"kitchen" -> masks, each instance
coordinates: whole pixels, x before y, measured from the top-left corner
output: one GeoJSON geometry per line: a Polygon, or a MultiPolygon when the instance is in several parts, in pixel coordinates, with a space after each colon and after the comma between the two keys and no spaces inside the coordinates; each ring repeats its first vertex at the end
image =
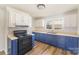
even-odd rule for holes
{"type": "Polygon", "coordinates": [[[0,16],[1,20],[0,25],[1,23],[0,28],[0,39],[2,36],[2,39],[4,40],[0,41],[4,43],[0,43],[1,47],[0,45],[0,51],[4,51],[5,53],[3,54],[14,55],[25,55],[23,54],[28,55],[75,55],[79,54],[79,48],[78,50],[79,46],[79,18],[78,20],[79,12],[79,7],[78,7],[79,5],[73,4],[46,4],[48,5],[44,4],[23,4],[25,5],[19,4],[15,4],[11,5],[0,5],[0,14],[1,12],[0,16]],[[24,41],[19,41],[22,40],[23,40],[24,38],[24,41]],[[22,50],[19,49],[22,48],[22,50]]]}

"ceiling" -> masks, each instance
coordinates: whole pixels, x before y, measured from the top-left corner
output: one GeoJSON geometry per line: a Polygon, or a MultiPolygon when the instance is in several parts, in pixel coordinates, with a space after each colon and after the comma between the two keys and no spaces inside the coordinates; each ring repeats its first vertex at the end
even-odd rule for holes
{"type": "Polygon", "coordinates": [[[12,4],[10,5],[0,5],[1,8],[4,8],[6,6],[10,6],[23,11],[30,14],[32,17],[44,17],[48,16],[53,15],[61,14],[69,10],[71,10],[77,7],[79,5],[75,4],[48,4],[47,3],[46,8],[42,9],[38,9],[37,6],[37,4],[12,4]]]}

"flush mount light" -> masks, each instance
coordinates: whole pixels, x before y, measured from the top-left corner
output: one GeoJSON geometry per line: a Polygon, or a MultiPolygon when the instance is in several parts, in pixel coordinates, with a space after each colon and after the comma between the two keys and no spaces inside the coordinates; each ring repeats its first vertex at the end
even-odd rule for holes
{"type": "Polygon", "coordinates": [[[45,4],[38,4],[37,7],[39,9],[44,9],[45,8],[45,4]]]}

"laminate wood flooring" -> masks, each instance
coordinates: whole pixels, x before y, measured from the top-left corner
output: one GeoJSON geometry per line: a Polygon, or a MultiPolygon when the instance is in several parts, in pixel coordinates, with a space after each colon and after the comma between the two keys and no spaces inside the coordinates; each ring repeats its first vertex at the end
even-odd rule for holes
{"type": "Polygon", "coordinates": [[[25,54],[26,55],[72,55],[72,53],[70,51],[66,51],[62,49],[52,46],[49,45],[41,42],[35,41],[35,45],[32,50],[25,54]]]}

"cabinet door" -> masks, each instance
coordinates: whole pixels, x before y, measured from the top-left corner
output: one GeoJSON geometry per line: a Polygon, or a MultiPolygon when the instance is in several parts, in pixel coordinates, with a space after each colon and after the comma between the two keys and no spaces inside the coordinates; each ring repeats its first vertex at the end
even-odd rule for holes
{"type": "Polygon", "coordinates": [[[38,33],[37,36],[37,40],[48,44],[51,45],[57,46],[57,42],[58,38],[54,35],[46,34],[42,33],[38,33]]]}
{"type": "Polygon", "coordinates": [[[66,41],[65,36],[58,36],[57,45],[60,49],[61,48],[65,49],[65,39],[66,41]]]}
{"type": "Polygon", "coordinates": [[[35,38],[35,41],[37,39],[36,36],[36,32],[31,32],[34,34],[35,38]]]}
{"type": "Polygon", "coordinates": [[[24,16],[22,14],[18,13],[16,13],[16,26],[23,26],[24,25],[25,26],[26,25],[26,21],[24,20],[24,16]]]}
{"type": "Polygon", "coordinates": [[[17,40],[11,40],[11,55],[17,55],[17,40]]]}
{"type": "Polygon", "coordinates": [[[35,40],[39,40],[40,36],[40,34],[38,33],[34,33],[35,35],[35,40]]]}
{"type": "Polygon", "coordinates": [[[47,34],[49,35],[47,37],[49,38],[47,39],[49,44],[55,46],[57,46],[57,41],[58,39],[56,35],[47,34]]]}
{"type": "Polygon", "coordinates": [[[48,36],[46,34],[42,33],[35,33],[35,39],[39,41],[46,42],[48,41],[48,36]]]}
{"type": "Polygon", "coordinates": [[[16,16],[15,12],[9,12],[8,16],[9,14],[9,27],[15,27],[15,22],[16,16]]]}
{"type": "Polygon", "coordinates": [[[78,53],[78,38],[74,37],[66,37],[66,49],[67,49],[73,52],[74,53],[78,53]]]}
{"type": "Polygon", "coordinates": [[[25,25],[30,26],[31,28],[32,24],[32,19],[31,18],[27,13],[25,16],[24,14],[24,19],[25,25]]]}
{"type": "Polygon", "coordinates": [[[40,35],[39,40],[43,42],[47,43],[48,39],[48,35],[43,33],[40,33],[40,35]]]}
{"type": "Polygon", "coordinates": [[[29,20],[27,15],[22,16],[24,17],[25,25],[29,26],[28,25],[29,23],[28,20],[29,20]]]}

